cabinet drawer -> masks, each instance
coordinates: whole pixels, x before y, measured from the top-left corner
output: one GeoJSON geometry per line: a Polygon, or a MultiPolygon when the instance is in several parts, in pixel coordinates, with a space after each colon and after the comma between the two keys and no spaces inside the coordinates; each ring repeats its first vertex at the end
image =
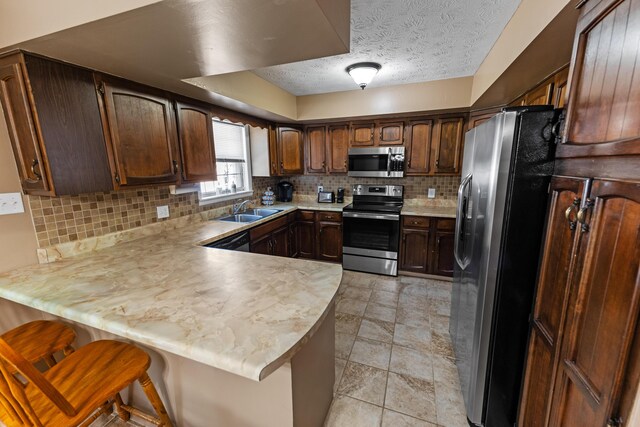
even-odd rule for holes
{"type": "Polygon", "coordinates": [[[315,212],[313,211],[308,211],[300,210],[298,211],[297,212],[297,219],[299,220],[314,221],[315,217],[315,212]]]}
{"type": "Polygon", "coordinates": [[[429,228],[430,224],[430,218],[426,217],[416,216],[402,216],[402,224],[404,228],[429,228]]]}
{"type": "Polygon", "coordinates": [[[316,217],[317,221],[328,222],[341,222],[342,220],[342,214],[338,212],[322,211],[316,213],[316,217]]]}
{"type": "Polygon", "coordinates": [[[288,221],[287,217],[284,216],[277,219],[271,221],[265,224],[255,227],[250,230],[250,240],[254,241],[259,238],[278,229],[287,225],[288,221]]]}
{"type": "Polygon", "coordinates": [[[453,231],[455,228],[455,224],[456,220],[454,219],[438,219],[437,222],[437,229],[440,230],[453,231]]]}

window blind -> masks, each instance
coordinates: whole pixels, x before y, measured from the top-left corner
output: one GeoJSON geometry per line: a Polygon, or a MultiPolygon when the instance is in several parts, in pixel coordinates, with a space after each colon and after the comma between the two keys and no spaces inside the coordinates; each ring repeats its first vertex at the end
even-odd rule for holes
{"type": "Polygon", "coordinates": [[[214,121],[213,125],[216,161],[221,162],[245,162],[245,144],[244,140],[245,134],[245,130],[244,126],[228,123],[218,121],[214,121]]]}

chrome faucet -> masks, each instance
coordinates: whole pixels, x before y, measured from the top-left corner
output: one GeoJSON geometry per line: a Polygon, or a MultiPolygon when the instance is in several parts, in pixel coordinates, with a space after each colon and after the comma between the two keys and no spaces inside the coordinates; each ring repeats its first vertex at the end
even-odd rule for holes
{"type": "Polygon", "coordinates": [[[236,214],[242,209],[243,212],[246,211],[246,205],[252,201],[249,199],[239,203],[235,203],[233,206],[233,212],[234,216],[236,214]]]}

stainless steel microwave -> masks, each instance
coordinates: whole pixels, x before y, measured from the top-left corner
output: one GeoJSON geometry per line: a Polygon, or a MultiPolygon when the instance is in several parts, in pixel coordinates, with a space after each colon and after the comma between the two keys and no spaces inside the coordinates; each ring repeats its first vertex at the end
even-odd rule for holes
{"type": "Polygon", "coordinates": [[[352,148],[348,150],[349,167],[348,172],[348,176],[361,177],[389,177],[400,178],[404,176],[405,151],[405,147],[377,147],[373,148],[352,148]]]}

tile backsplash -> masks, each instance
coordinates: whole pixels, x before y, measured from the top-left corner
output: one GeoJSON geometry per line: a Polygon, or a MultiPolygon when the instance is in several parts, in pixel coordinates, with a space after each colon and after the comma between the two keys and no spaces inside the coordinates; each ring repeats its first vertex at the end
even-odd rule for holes
{"type": "MultiPolygon", "coordinates": [[[[168,186],[161,186],[101,193],[84,194],[76,196],[49,197],[29,196],[30,204],[39,248],[44,248],[61,243],[69,242],[129,229],[165,220],[157,218],[156,206],[169,205],[170,219],[172,219],[234,204],[232,200],[199,206],[197,193],[171,194],[168,186]]],[[[254,197],[258,198],[269,186],[273,186],[278,179],[268,178],[253,178],[254,197]]]]}
{"type": "Polygon", "coordinates": [[[317,192],[317,186],[322,185],[325,191],[337,191],[338,186],[345,188],[345,196],[350,197],[352,192],[351,189],[354,184],[385,184],[404,185],[405,195],[405,200],[410,199],[422,199],[427,200],[427,188],[436,188],[436,201],[455,201],[457,197],[457,192],[460,181],[460,176],[426,177],[384,178],[360,178],[344,176],[314,176],[306,175],[304,176],[294,176],[281,179],[289,181],[294,185],[295,194],[299,196],[314,196],[317,192]]]}

